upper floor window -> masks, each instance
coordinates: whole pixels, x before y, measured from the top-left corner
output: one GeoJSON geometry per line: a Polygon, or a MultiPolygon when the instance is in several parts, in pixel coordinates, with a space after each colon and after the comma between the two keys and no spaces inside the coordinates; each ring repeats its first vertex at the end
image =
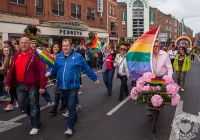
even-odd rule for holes
{"type": "Polygon", "coordinates": [[[44,13],[44,9],[43,0],[35,0],[35,3],[36,13],[44,13]]]}
{"type": "Polygon", "coordinates": [[[25,5],[25,0],[10,0],[11,3],[22,4],[20,5],[25,5]]]}
{"type": "Polygon", "coordinates": [[[87,7],[87,20],[94,21],[95,21],[95,10],[96,9],[92,8],[87,7]]]}
{"type": "Polygon", "coordinates": [[[115,7],[113,7],[113,14],[115,17],[115,7]]]}
{"type": "Polygon", "coordinates": [[[81,5],[71,3],[71,16],[78,19],[81,19],[82,15],[81,14],[81,5]]]}
{"type": "Polygon", "coordinates": [[[110,15],[112,15],[112,5],[110,5],[110,15]]]}
{"type": "Polygon", "coordinates": [[[102,24],[103,20],[103,13],[101,11],[100,16],[100,21],[102,24]]]}
{"type": "Polygon", "coordinates": [[[64,16],[64,1],[60,0],[52,0],[52,13],[55,15],[64,16]]]}

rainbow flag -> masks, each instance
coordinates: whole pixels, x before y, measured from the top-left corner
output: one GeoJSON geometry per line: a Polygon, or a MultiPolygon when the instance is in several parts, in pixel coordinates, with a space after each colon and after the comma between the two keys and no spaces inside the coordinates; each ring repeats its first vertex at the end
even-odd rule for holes
{"type": "Polygon", "coordinates": [[[102,51],[102,47],[101,43],[98,39],[96,35],[93,40],[93,42],[91,46],[90,47],[90,52],[92,53],[96,53],[100,51],[102,51]]]}
{"type": "Polygon", "coordinates": [[[53,66],[55,61],[55,60],[47,51],[43,50],[41,50],[37,49],[38,54],[40,58],[43,62],[49,66],[53,66]]]}
{"type": "Polygon", "coordinates": [[[153,47],[154,42],[156,38],[159,28],[160,27],[156,28],[155,28],[147,32],[137,39],[128,52],[126,56],[126,60],[127,60],[128,67],[132,80],[135,81],[139,78],[146,72],[152,72],[151,59],[151,54],[153,47]]]}
{"type": "Polygon", "coordinates": [[[153,86],[163,86],[161,85],[165,84],[165,80],[161,78],[151,78],[150,85],[153,86]]]}

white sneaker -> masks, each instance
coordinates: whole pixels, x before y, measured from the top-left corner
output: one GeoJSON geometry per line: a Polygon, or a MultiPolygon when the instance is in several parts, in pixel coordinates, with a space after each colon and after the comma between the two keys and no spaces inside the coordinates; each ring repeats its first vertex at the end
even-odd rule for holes
{"type": "Polygon", "coordinates": [[[17,108],[19,107],[18,102],[17,100],[14,107],[17,108]]]}
{"type": "Polygon", "coordinates": [[[68,135],[72,135],[73,134],[72,130],[68,128],[66,132],[63,134],[68,135]]]}
{"type": "Polygon", "coordinates": [[[181,87],[181,91],[184,91],[183,87],[182,89],[181,87]]]}
{"type": "Polygon", "coordinates": [[[38,133],[40,129],[34,128],[32,128],[32,130],[30,132],[31,135],[37,134],[38,133]]]}
{"type": "Polygon", "coordinates": [[[8,104],[6,108],[3,109],[9,111],[14,110],[14,106],[12,104],[8,104]]]}
{"type": "Polygon", "coordinates": [[[53,103],[49,102],[47,104],[48,108],[50,106],[52,106],[52,104],[53,103]]]}
{"type": "Polygon", "coordinates": [[[62,114],[63,116],[68,117],[68,110],[66,113],[62,114]]]}
{"type": "Polygon", "coordinates": [[[80,105],[76,107],[77,112],[82,110],[82,109],[81,105],[80,105]]]}

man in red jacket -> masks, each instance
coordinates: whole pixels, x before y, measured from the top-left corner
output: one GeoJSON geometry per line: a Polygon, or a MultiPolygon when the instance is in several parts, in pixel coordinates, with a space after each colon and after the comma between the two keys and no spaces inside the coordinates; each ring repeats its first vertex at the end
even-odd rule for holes
{"type": "Polygon", "coordinates": [[[32,129],[29,134],[37,134],[40,129],[41,125],[40,120],[40,112],[39,97],[39,93],[41,94],[45,92],[45,87],[47,83],[47,79],[45,75],[46,70],[45,65],[40,59],[36,51],[31,49],[29,39],[25,37],[21,37],[19,45],[21,50],[14,55],[9,71],[6,81],[6,86],[5,88],[8,93],[11,87],[16,87],[17,85],[17,93],[19,105],[19,108],[23,110],[26,114],[30,116],[30,122],[32,125],[32,129]]]}

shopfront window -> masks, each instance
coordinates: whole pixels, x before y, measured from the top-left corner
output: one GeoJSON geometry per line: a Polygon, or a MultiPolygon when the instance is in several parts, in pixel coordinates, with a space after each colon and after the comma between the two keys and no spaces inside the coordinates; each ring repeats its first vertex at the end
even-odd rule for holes
{"type": "Polygon", "coordinates": [[[10,0],[10,3],[20,4],[21,5],[25,5],[25,0],[10,0]]]}
{"type": "Polygon", "coordinates": [[[92,8],[87,7],[87,20],[91,21],[95,21],[95,10],[96,9],[92,8]]]}
{"type": "Polygon", "coordinates": [[[35,4],[36,8],[35,6],[36,10],[36,13],[44,13],[44,9],[43,0],[35,0],[35,4]]]}
{"type": "Polygon", "coordinates": [[[52,0],[52,12],[54,15],[63,16],[64,16],[64,1],[60,0],[52,0]]]}
{"type": "Polygon", "coordinates": [[[71,3],[71,16],[75,18],[80,19],[82,18],[81,11],[81,5],[71,3]]]}

